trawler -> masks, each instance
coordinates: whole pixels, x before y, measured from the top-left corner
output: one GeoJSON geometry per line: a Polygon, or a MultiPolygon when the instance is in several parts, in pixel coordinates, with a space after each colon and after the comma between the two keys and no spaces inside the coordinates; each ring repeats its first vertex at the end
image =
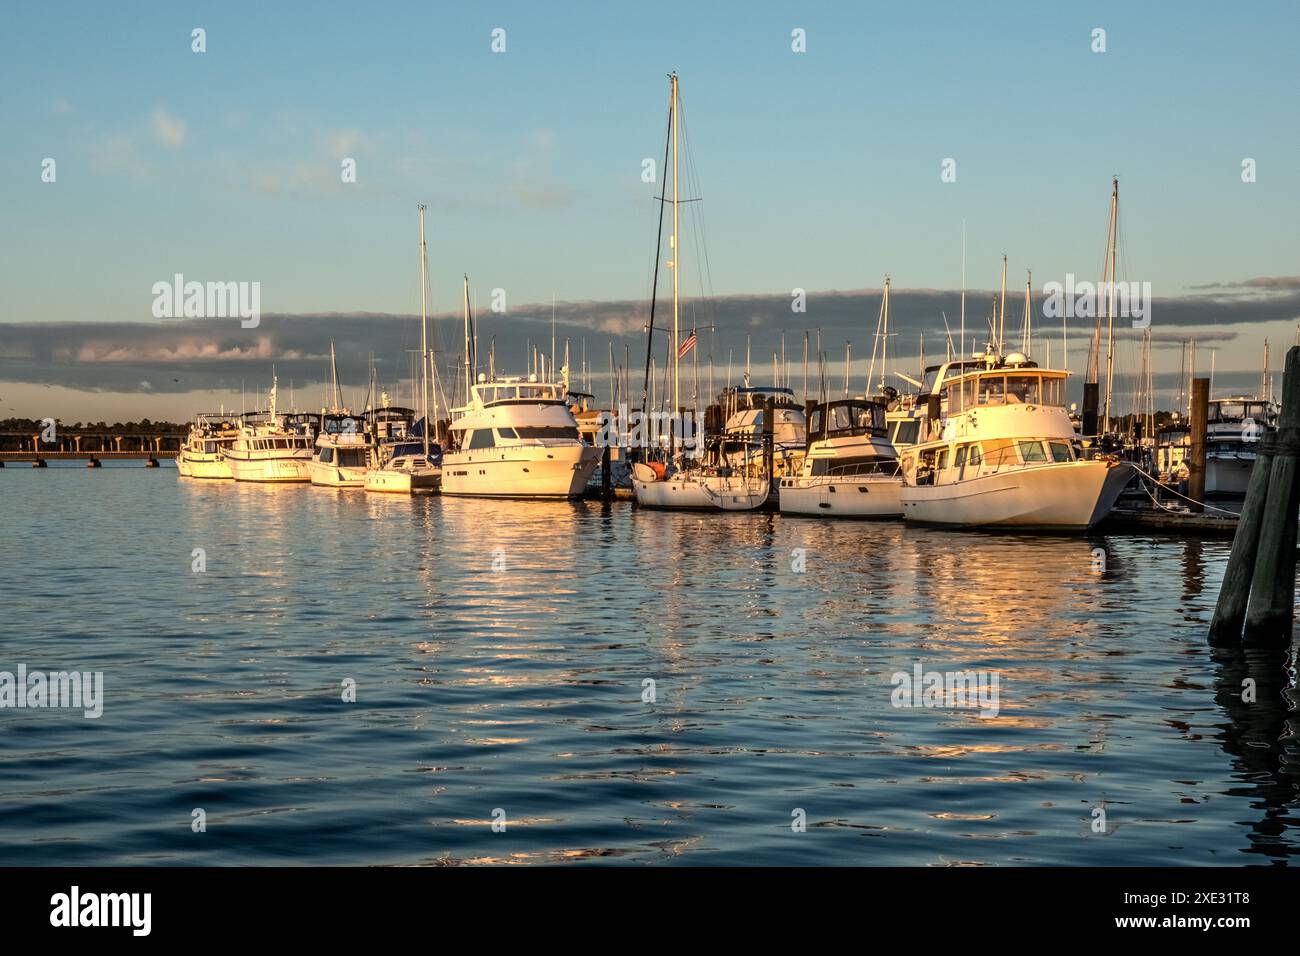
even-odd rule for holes
{"type": "Polygon", "coordinates": [[[308,467],[311,483],[318,486],[339,487],[364,487],[367,470],[375,457],[375,444],[367,421],[353,416],[345,410],[325,410],[321,416],[321,426],[308,467]]]}
{"type": "Polygon", "coordinates": [[[989,527],[1042,530],[1085,530],[1105,518],[1133,474],[1132,466],[1110,458],[1083,459],[1079,456],[1074,429],[1063,400],[1068,371],[1041,368],[1020,352],[1002,356],[994,348],[969,360],[948,362],[928,368],[919,400],[929,408],[919,441],[902,452],[901,465],[905,483],[900,495],[904,519],[919,523],[965,527],[989,527]]]}
{"type": "Polygon", "coordinates": [[[278,415],[276,409],[277,385],[273,376],[268,413],[247,413],[242,418],[236,439],[232,444],[221,449],[221,454],[236,481],[279,483],[310,481],[309,464],[312,455],[313,439],[308,431],[290,426],[286,416],[278,415]]]}
{"type": "Polygon", "coordinates": [[[800,475],[780,479],[779,509],[782,513],[842,517],[901,517],[903,513],[900,495],[903,483],[897,456],[887,436],[885,406],[880,402],[860,398],[837,400],[820,404],[813,410],[809,423],[809,440],[800,475]]]}
{"type": "Polygon", "coordinates": [[[449,429],[451,449],[442,455],[442,494],[457,496],[568,498],[582,495],[591,476],[600,461],[601,449],[581,442],[577,423],[566,399],[568,390],[565,382],[538,382],[534,374],[526,380],[519,377],[501,377],[490,381],[481,373],[478,382],[469,387],[469,402],[453,410],[449,429]]]}
{"type": "Polygon", "coordinates": [[[1278,409],[1272,401],[1241,397],[1210,399],[1208,406],[1206,444],[1205,494],[1220,496],[1245,496],[1261,439],[1276,428],[1278,409]]]}
{"type": "Polygon", "coordinates": [[[229,479],[233,477],[230,467],[221,454],[223,448],[233,445],[238,435],[238,429],[232,417],[223,412],[197,414],[176,458],[176,465],[179,476],[207,479],[229,479]]]}

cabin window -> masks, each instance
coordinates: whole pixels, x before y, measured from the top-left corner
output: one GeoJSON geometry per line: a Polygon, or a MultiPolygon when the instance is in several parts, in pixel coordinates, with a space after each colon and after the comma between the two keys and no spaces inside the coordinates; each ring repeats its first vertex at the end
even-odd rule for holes
{"type": "Polygon", "coordinates": [[[1068,462],[1072,460],[1070,445],[1065,442],[1051,442],[1050,447],[1054,462],[1068,462]]]}
{"type": "Polygon", "coordinates": [[[1006,381],[1004,376],[983,376],[978,379],[978,404],[1000,404],[1005,401],[1006,387],[1006,381]]]}
{"type": "Polygon", "coordinates": [[[1040,376],[1010,375],[1007,379],[1007,401],[1025,404],[1040,404],[1040,376]]]}
{"type": "Polygon", "coordinates": [[[519,438],[515,430],[511,428],[497,428],[497,435],[499,439],[508,439],[513,440],[519,438]]]}
{"type": "Polygon", "coordinates": [[[981,465],[981,446],[977,443],[969,445],[967,461],[972,467],[981,465]]]}
{"type": "Polygon", "coordinates": [[[937,455],[935,469],[937,471],[942,471],[946,469],[948,460],[949,452],[949,448],[944,448],[939,451],[937,455]]]}
{"type": "Polygon", "coordinates": [[[1043,404],[1058,406],[1063,405],[1063,397],[1062,390],[1064,379],[1060,378],[1051,377],[1043,379],[1043,404]]]}
{"type": "Polygon", "coordinates": [[[960,469],[963,467],[966,461],[968,446],[963,445],[958,448],[956,454],[954,462],[954,467],[960,469]]]}
{"type": "Polygon", "coordinates": [[[919,421],[915,419],[906,419],[898,422],[897,428],[893,440],[895,444],[916,444],[919,430],[919,421]]]}
{"type": "Polygon", "coordinates": [[[325,446],[320,448],[319,459],[322,463],[328,464],[333,462],[334,448],[327,446],[325,446]]]}
{"type": "Polygon", "coordinates": [[[1022,460],[1027,464],[1044,462],[1048,461],[1042,442],[1038,441],[1019,441],[1018,444],[1020,451],[1022,460]]]}
{"type": "Polygon", "coordinates": [[[216,442],[204,442],[204,449],[205,453],[211,454],[216,452],[218,446],[216,442]]]}
{"type": "Polygon", "coordinates": [[[469,450],[473,450],[491,448],[495,445],[492,429],[477,429],[472,432],[467,447],[469,450]]]}
{"type": "Polygon", "coordinates": [[[515,430],[519,438],[524,439],[579,440],[578,429],[575,427],[549,426],[537,426],[535,427],[520,427],[515,430]]]}
{"type": "Polygon", "coordinates": [[[355,468],[364,467],[366,464],[364,449],[340,449],[338,453],[338,466],[355,468]]]}

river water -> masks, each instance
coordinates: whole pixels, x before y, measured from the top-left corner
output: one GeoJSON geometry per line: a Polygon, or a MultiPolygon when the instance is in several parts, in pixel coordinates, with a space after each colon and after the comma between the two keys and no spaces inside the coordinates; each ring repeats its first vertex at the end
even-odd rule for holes
{"type": "Polygon", "coordinates": [[[902,865],[1141,865],[1285,863],[1300,849],[1296,758],[1276,655],[1212,652],[1204,640],[1229,542],[1141,536],[1018,537],[752,514],[655,513],[628,504],[496,502],[177,479],[174,469],[120,465],[0,470],[3,606],[0,670],[103,672],[102,716],[71,708],[0,708],[0,864],[433,864],[532,863],[902,865]],[[913,676],[977,671],[991,706],[906,706],[894,674],[913,676]],[[1245,679],[1255,680],[1255,702],[1242,701],[1245,679]]]}

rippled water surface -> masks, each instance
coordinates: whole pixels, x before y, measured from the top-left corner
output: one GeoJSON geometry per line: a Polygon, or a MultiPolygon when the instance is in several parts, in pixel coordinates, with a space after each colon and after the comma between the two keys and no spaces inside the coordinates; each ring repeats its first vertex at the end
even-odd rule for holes
{"type": "Polygon", "coordinates": [[[1209,651],[1204,638],[1229,543],[1132,536],[1010,537],[752,514],[693,515],[639,511],[629,504],[496,502],[376,496],[354,491],[196,482],[137,466],[0,470],[4,602],[0,670],[102,670],[107,702],[98,721],[69,710],[0,710],[0,864],[407,864],[581,861],[722,864],[1229,864],[1285,862],[1297,852],[1297,759],[1278,743],[1288,729],[1274,660],[1209,651]],[[892,707],[892,673],[984,669],[1000,676],[1000,712],[892,707]],[[1259,703],[1240,701],[1243,678],[1258,680],[1259,703]],[[194,809],[205,810],[207,832],[192,832],[194,809]],[[344,681],[355,680],[356,702],[342,700],[344,681]],[[207,570],[191,570],[199,547],[207,570]]]}

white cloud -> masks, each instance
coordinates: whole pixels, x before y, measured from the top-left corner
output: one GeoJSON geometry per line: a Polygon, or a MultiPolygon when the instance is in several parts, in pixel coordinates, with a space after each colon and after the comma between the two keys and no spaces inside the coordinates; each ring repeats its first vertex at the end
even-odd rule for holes
{"type": "Polygon", "coordinates": [[[184,120],[170,115],[167,111],[160,107],[152,113],[152,122],[155,136],[159,143],[168,149],[179,149],[184,146],[186,138],[186,124],[184,120]]]}

